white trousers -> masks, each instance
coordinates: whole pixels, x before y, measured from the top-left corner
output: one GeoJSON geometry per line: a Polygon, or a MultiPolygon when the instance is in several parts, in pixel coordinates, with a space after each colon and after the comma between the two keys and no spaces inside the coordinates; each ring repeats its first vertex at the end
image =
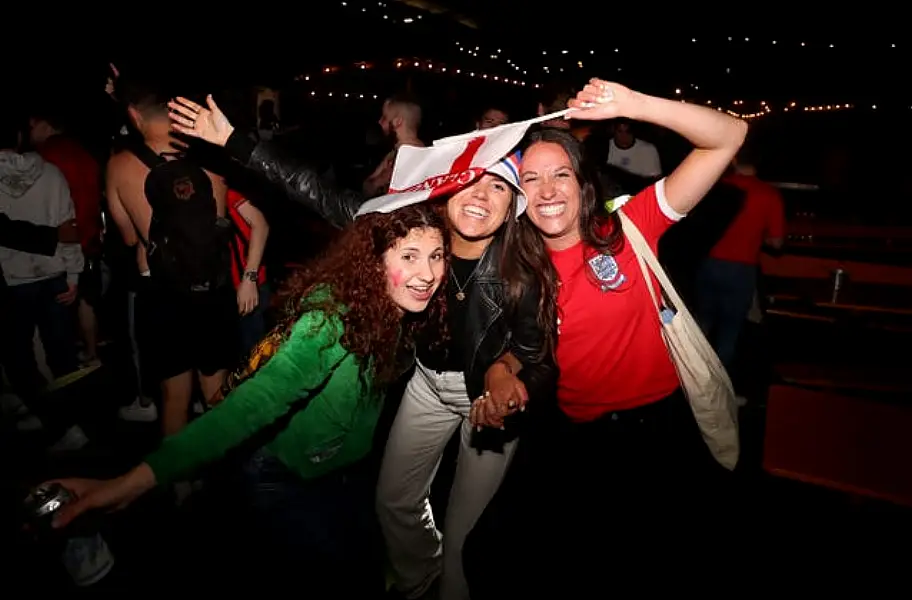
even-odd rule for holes
{"type": "Polygon", "coordinates": [[[396,576],[396,587],[408,598],[416,598],[426,591],[436,577],[440,575],[440,600],[468,600],[469,594],[462,567],[462,550],[464,541],[502,481],[516,445],[515,440],[505,445],[503,453],[488,451],[480,452],[470,446],[472,428],[468,418],[471,402],[468,397],[462,373],[431,371],[419,364],[405,391],[387,442],[377,490],[377,511],[392,566],[396,576]],[[429,500],[430,486],[438,467],[445,447],[457,428],[460,428],[460,449],[456,471],[450,494],[443,535],[436,527],[429,500]]]}

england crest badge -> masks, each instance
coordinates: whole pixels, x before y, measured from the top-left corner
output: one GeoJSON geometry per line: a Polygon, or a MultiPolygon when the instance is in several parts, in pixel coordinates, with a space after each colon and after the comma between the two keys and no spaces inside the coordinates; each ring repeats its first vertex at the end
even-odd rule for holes
{"type": "Polygon", "coordinates": [[[588,263],[595,277],[601,284],[602,292],[616,289],[626,281],[626,276],[620,270],[616,260],[613,256],[599,254],[590,259],[588,263]]]}

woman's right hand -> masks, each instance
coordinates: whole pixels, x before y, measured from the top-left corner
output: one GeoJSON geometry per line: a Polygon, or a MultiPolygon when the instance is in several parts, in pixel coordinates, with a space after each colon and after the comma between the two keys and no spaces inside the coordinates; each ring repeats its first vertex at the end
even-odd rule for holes
{"type": "Polygon", "coordinates": [[[178,97],[168,103],[170,111],[169,116],[172,121],[172,129],[183,134],[199,138],[215,145],[224,147],[234,129],[224,114],[217,106],[210,93],[206,98],[207,108],[183,97],[178,97]]]}
{"type": "Polygon", "coordinates": [[[47,483],[58,483],[75,495],[76,499],[60,509],[53,521],[53,527],[58,528],[64,527],[77,517],[87,511],[95,509],[114,510],[123,509],[156,484],[154,473],[146,463],[143,463],[126,474],[118,478],[107,480],[77,479],[60,479],[47,483]]]}

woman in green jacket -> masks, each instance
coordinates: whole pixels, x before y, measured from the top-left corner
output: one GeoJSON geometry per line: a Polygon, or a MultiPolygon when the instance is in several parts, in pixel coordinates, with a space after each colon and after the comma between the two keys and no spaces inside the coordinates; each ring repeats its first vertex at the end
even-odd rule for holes
{"type": "MultiPolygon", "coordinates": [[[[351,575],[351,545],[367,545],[367,531],[352,531],[356,516],[345,512],[356,492],[347,469],[368,455],[382,404],[382,387],[396,377],[395,353],[427,322],[442,323],[444,295],[434,296],[445,272],[446,238],[442,219],[432,206],[419,203],[388,214],[372,213],[356,220],[323,257],[290,278],[286,290],[288,315],[254,351],[246,368],[230,377],[224,399],[182,431],[165,439],[157,450],[125,475],[109,480],[66,479],[59,482],[78,496],[77,501],[61,510],[54,526],[61,527],[88,509],[123,508],[153,487],[174,482],[242,447],[256,451],[246,467],[257,529],[266,534],[265,547],[254,550],[283,558],[269,578],[302,577],[302,568],[338,589],[369,574],[351,575]]],[[[364,491],[368,503],[373,489],[368,485],[364,491]]]]}

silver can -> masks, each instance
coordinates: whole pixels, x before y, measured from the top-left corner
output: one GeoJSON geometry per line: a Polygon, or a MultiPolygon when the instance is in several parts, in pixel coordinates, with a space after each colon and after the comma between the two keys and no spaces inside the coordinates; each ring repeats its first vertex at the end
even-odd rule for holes
{"type": "MultiPolygon", "coordinates": [[[[61,557],[64,566],[76,586],[82,587],[89,586],[101,580],[110,572],[114,564],[114,558],[102,535],[97,532],[87,532],[68,537],[65,541],[61,557]]],[[[55,514],[64,506],[75,499],[75,495],[64,487],[56,483],[40,485],[32,490],[25,501],[25,508],[32,523],[40,530],[49,530],[55,514]]]]}
{"type": "Polygon", "coordinates": [[[41,485],[33,489],[25,500],[25,509],[30,520],[33,524],[42,527],[49,526],[54,514],[65,505],[72,501],[74,497],[72,493],[60,484],[52,483],[41,485]]]}
{"type": "Polygon", "coordinates": [[[840,292],[846,283],[847,275],[843,268],[838,268],[833,271],[832,300],[831,298],[832,303],[836,303],[840,292]]]}

